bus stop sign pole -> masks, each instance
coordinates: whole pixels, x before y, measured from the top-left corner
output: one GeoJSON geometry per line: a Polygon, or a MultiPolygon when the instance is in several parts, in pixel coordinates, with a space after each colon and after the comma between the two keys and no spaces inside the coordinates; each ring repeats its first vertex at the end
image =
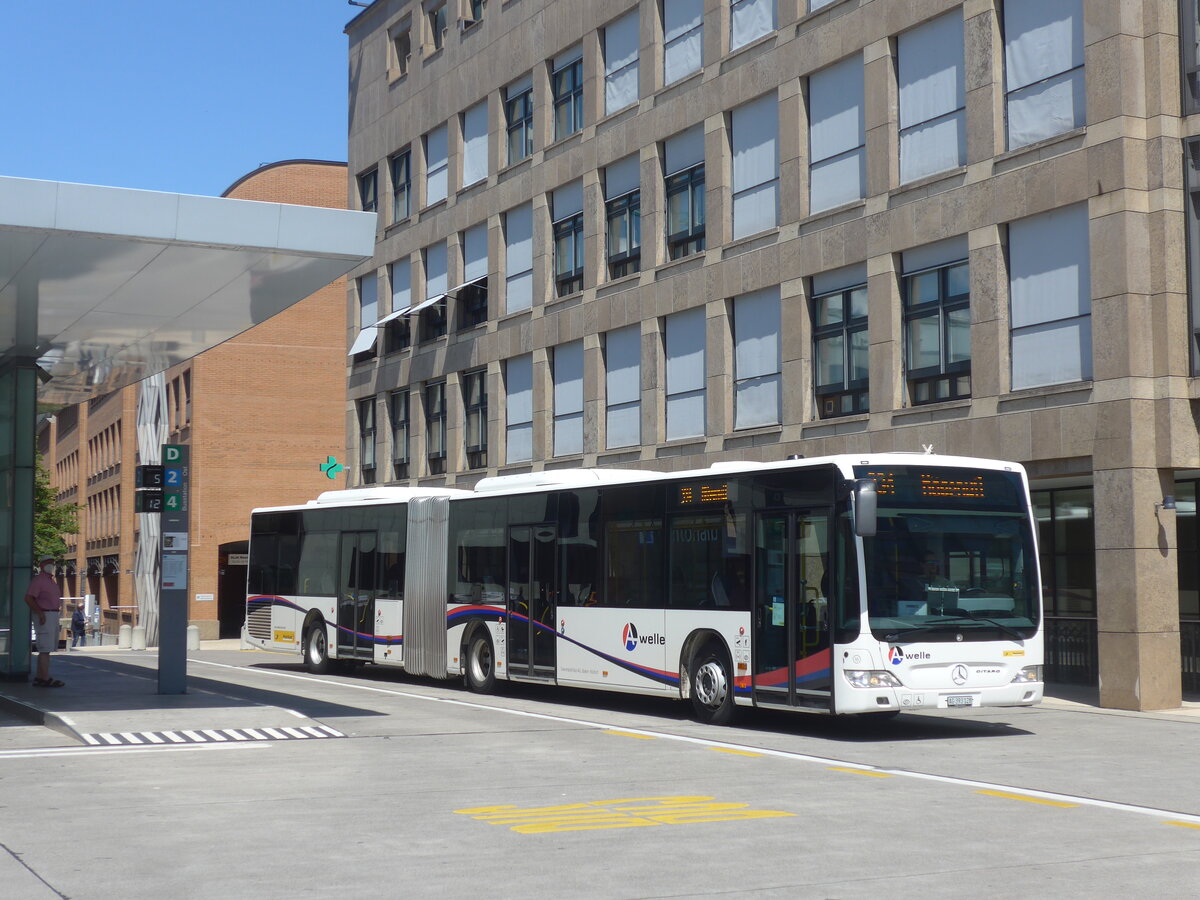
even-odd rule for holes
{"type": "Polygon", "coordinates": [[[188,578],[189,488],[189,446],[164,444],[162,448],[163,483],[162,512],[161,579],[159,622],[158,694],[186,694],[186,647],[188,603],[188,578]]]}

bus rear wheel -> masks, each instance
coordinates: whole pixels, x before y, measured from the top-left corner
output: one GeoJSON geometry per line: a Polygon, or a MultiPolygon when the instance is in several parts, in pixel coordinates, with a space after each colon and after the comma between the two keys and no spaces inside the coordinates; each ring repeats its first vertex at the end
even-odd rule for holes
{"type": "Polygon", "coordinates": [[[330,668],[327,631],[323,621],[316,621],[308,629],[305,634],[304,645],[304,660],[307,671],[313,674],[327,674],[330,668]]]}
{"type": "Polygon", "coordinates": [[[721,648],[710,644],[693,657],[690,675],[690,695],[694,711],[700,721],[711,724],[726,725],[732,721],[734,709],[732,680],[730,676],[731,668],[726,655],[721,648]]]}
{"type": "Polygon", "coordinates": [[[496,678],[494,650],[488,634],[481,628],[472,635],[468,644],[465,672],[466,685],[472,692],[484,694],[494,691],[496,678]]]}

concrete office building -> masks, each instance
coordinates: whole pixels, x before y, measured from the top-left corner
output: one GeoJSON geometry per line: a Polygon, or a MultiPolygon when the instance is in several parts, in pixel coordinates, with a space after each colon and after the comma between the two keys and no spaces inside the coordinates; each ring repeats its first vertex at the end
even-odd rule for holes
{"type": "MultiPolygon", "coordinates": [[[[135,469],[147,419],[160,419],[162,440],[190,446],[189,623],[199,627],[202,639],[238,636],[244,617],[247,543],[251,508],[302,502],[335,485],[319,469],[328,456],[344,455],[342,414],[345,399],[343,335],[345,279],[340,277],[280,313],[166,371],[164,375],[62,409],[39,424],[39,445],[61,502],[80,504],[80,534],[66,536],[68,552],[59,577],[66,596],[94,596],[95,616],[107,640],[115,641],[120,625],[144,622],[134,564],[145,518],[135,513],[135,469]]],[[[292,160],[266,165],[238,180],[222,196],[235,199],[346,209],[346,163],[292,160]]],[[[149,445],[156,448],[164,441],[151,439],[149,445]]]]}
{"type": "Polygon", "coordinates": [[[351,88],[350,159],[352,206],[379,212],[375,258],[352,271],[349,312],[351,483],[471,484],[484,475],[566,466],[700,467],[720,460],[898,449],[1010,458],[1029,467],[1040,519],[1049,680],[1099,683],[1104,706],[1138,709],[1177,707],[1183,687],[1200,690],[1200,560],[1194,507],[1200,458],[1196,418],[1195,265],[1200,158],[1195,4],[1188,0],[701,0],[377,0],[349,23],[351,88]]]}

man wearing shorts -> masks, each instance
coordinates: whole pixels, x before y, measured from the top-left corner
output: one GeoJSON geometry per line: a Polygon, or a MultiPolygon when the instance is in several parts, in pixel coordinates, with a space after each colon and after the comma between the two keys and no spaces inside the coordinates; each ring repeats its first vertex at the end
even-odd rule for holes
{"type": "Polygon", "coordinates": [[[61,687],[65,683],[50,677],[50,652],[57,648],[62,604],[61,592],[53,576],[55,566],[54,557],[45,556],[40,559],[40,571],[31,580],[24,600],[30,608],[35,631],[36,648],[38,655],[36,676],[32,683],[39,687],[61,687]]]}

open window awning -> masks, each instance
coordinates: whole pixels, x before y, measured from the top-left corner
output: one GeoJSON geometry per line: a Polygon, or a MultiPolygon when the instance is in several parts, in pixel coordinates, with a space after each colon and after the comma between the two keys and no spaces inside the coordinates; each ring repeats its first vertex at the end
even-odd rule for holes
{"type": "Polygon", "coordinates": [[[428,308],[445,299],[448,294],[438,294],[423,301],[407,310],[407,315],[414,315],[427,308],[428,308]]]}
{"type": "Polygon", "coordinates": [[[377,216],[372,213],[4,177],[0,176],[0,364],[34,360],[50,379],[40,388],[39,398],[50,403],[73,403],[113,391],[192,357],[265,320],[340,277],[373,253],[377,216]]]}

